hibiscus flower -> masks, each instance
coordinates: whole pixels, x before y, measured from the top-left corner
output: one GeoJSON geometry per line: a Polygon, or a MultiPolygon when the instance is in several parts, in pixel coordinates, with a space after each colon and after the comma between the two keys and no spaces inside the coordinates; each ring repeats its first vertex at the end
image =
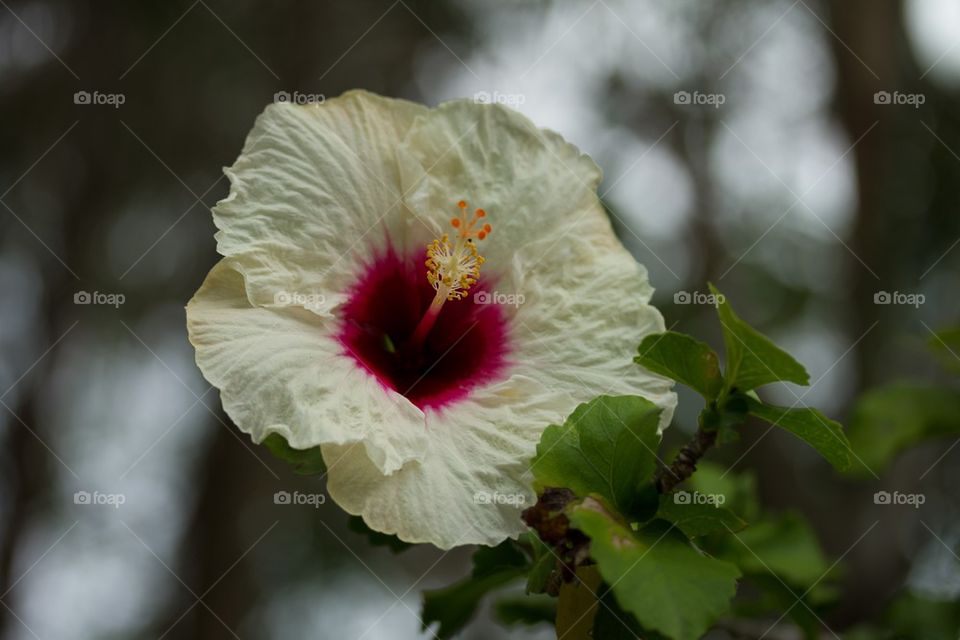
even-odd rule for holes
{"type": "Polygon", "coordinates": [[[258,443],[276,432],[296,449],[322,447],[329,495],[346,511],[360,515],[375,530],[444,548],[467,543],[494,544],[525,529],[518,512],[534,502],[529,465],[542,430],[598,394],[638,394],[663,406],[662,425],[669,423],[675,401],[670,382],[632,364],[633,351],[645,335],[664,330],[661,314],[648,303],[652,293],[646,274],[616,239],[595,190],[602,175],[591,159],[553,132],[538,129],[524,117],[504,107],[456,100],[432,109],[355,90],[319,105],[271,104],[258,119],[236,163],[228,170],[230,194],[213,209],[218,252],[223,255],[187,307],[188,330],[202,374],[219,389],[226,414],[258,443]]]}

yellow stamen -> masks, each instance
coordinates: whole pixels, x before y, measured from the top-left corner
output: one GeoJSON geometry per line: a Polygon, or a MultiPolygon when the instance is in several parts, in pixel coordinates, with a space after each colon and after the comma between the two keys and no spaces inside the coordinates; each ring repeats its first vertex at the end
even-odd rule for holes
{"type": "Polygon", "coordinates": [[[466,219],[467,202],[461,200],[456,204],[460,210],[458,216],[451,219],[451,225],[457,233],[453,243],[447,233],[429,243],[427,248],[425,265],[427,269],[427,279],[436,291],[435,297],[409,340],[409,344],[419,345],[429,332],[437,318],[444,303],[449,300],[462,300],[471,286],[478,281],[481,267],[485,260],[479,253],[474,239],[483,240],[491,233],[493,227],[488,223],[477,227],[478,222],[487,215],[483,209],[476,209],[471,220],[466,219]]]}
{"type": "Polygon", "coordinates": [[[462,200],[457,203],[461,214],[451,219],[451,225],[457,233],[454,243],[446,233],[427,246],[427,259],[425,264],[428,270],[427,277],[431,285],[448,300],[459,300],[466,296],[467,291],[478,280],[481,266],[484,262],[473,239],[483,240],[493,229],[489,223],[477,227],[479,220],[487,215],[483,209],[476,209],[473,219],[467,220],[465,215],[467,203],[462,200]]]}

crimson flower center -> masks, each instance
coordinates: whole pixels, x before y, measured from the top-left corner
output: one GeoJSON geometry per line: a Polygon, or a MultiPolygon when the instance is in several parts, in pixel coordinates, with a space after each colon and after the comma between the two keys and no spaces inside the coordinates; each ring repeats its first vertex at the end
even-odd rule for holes
{"type": "Polygon", "coordinates": [[[402,254],[389,247],[364,267],[350,290],[342,312],[338,338],[345,354],[352,358],[385,387],[400,393],[421,409],[436,409],[466,398],[475,387],[502,379],[509,354],[507,319],[502,307],[490,302],[490,284],[482,275],[466,297],[445,303],[433,326],[423,340],[409,340],[434,299],[436,291],[424,274],[422,251],[402,254]]]}

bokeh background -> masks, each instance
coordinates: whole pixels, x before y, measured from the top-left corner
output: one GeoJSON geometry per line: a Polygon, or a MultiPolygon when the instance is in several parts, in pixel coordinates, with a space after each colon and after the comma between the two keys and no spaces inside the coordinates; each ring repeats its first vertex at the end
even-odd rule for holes
{"type": "MultiPolygon", "coordinates": [[[[609,0],[554,2],[528,0],[262,1],[192,0],[164,2],[0,0],[0,635],[4,638],[418,638],[419,591],[446,584],[466,573],[470,551],[417,548],[400,555],[368,547],[331,502],[317,508],[274,505],[276,490],[323,493],[323,480],[302,479],[234,429],[195,366],[185,332],[183,307],[216,259],[210,207],[228,192],[221,168],[233,162],[256,115],[280,92],[334,96],[354,86],[432,104],[458,97],[505,102],[589,152],[606,173],[600,191],[622,240],[648,270],[668,326],[720,343],[713,308],[697,302],[713,280],[745,316],[808,364],[814,385],[772,389],[774,401],[809,403],[842,420],[860,391],[889,380],[940,375],[922,355],[931,331],[960,320],[960,5],[953,0],[609,0]],[[878,292],[924,295],[922,305],[875,304],[878,292]],[[123,294],[123,304],[76,304],[77,293],[123,294]],[[77,491],[116,496],[121,505],[76,504],[77,491]]],[[[737,445],[710,456],[735,471],[754,469],[765,505],[798,508],[810,518],[825,550],[845,566],[843,597],[826,622],[838,630],[873,616],[905,583],[953,598],[960,592],[957,486],[960,451],[941,441],[914,449],[883,474],[859,482],[839,477],[802,444],[758,425],[737,445]],[[877,507],[872,492],[891,487],[925,492],[924,509],[877,507]]],[[[502,630],[485,615],[465,637],[548,638],[550,628],[502,630]]],[[[669,443],[678,445],[695,427],[697,401],[684,392],[669,443]]]]}

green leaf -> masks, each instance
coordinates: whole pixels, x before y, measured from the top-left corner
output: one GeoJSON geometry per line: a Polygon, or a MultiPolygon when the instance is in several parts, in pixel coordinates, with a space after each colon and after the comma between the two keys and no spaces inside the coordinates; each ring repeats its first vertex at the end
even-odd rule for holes
{"type": "Polygon", "coordinates": [[[557,614],[557,600],[551,596],[541,595],[530,596],[526,595],[503,597],[494,603],[494,614],[497,620],[506,625],[534,625],[544,623],[554,624],[557,614]]]}
{"type": "Polygon", "coordinates": [[[717,289],[711,284],[710,289],[720,302],[717,308],[722,327],[726,354],[726,365],[724,376],[726,392],[733,388],[745,391],[777,381],[785,381],[803,385],[809,384],[809,377],[804,367],[786,352],[777,346],[768,338],[751,327],[736,315],[731,306],[717,289]]]}
{"type": "Polygon", "coordinates": [[[749,399],[749,413],[767,422],[791,432],[811,446],[836,468],[841,471],[848,469],[851,463],[851,448],[840,424],[828,418],[816,409],[808,408],[785,408],[749,399]]]}
{"type": "Polygon", "coordinates": [[[442,640],[452,637],[466,625],[474,615],[482,600],[488,593],[517,579],[525,573],[526,557],[517,548],[513,541],[508,540],[495,547],[481,547],[475,553],[473,559],[474,567],[471,576],[446,588],[424,591],[421,617],[424,631],[433,623],[440,623],[435,635],[442,640]]]}
{"type": "Polygon", "coordinates": [[[475,613],[482,599],[490,592],[509,583],[520,575],[519,570],[498,572],[479,578],[468,578],[442,589],[424,591],[422,613],[423,629],[426,630],[433,622],[438,622],[439,626],[435,632],[436,637],[442,640],[452,637],[466,626],[475,613]]]}
{"type": "Polygon", "coordinates": [[[799,591],[790,588],[771,575],[751,574],[749,578],[751,585],[756,587],[756,592],[749,597],[738,597],[735,603],[735,616],[747,618],[767,618],[771,616],[775,619],[781,617],[785,612],[797,625],[802,630],[805,640],[817,640],[820,636],[821,624],[816,613],[816,609],[810,598],[799,591]]]}
{"type": "Polygon", "coordinates": [[[738,441],[740,437],[739,430],[745,422],[747,415],[747,395],[737,392],[725,399],[722,408],[718,408],[715,402],[710,402],[700,413],[698,417],[698,424],[705,431],[716,431],[716,445],[726,444],[738,441]]]}
{"type": "Polygon", "coordinates": [[[550,578],[557,566],[557,557],[552,549],[536,535],[530,535],[532,559],[533,562],[529,572],[526,590],[527,594],[537,594],[544,593],[547,589],[550,578]]]}
{"type": "Polygon", "coordinates": [[[844,632],[844,640],[956,640],[960,634],[960,608],[956,600],[930,600],[917,594],[905,592],[889,604],[880,621],[860,625],[844,632]]]}
{"type": "Polygon", "coordinates": [[[481,577],[493,574],[506,569],[524,568],[527,564],[527,558],[514,541],[508,539],[494,547],[479,547],[473,557],[472,577],[481,577]]]}
{"type": "Polygon", "coordinates": [[[636,531],[597,500],[587,497],[581,504],[571,510],[570,517],[573,524],[591,538],[590,555],[596,562],[601,576],[610,585],[621,607],[634,615],[641,626],[664,634],[676,640],[694,640],[701,637],[718,617],[726,611],[736,590],[736,579],[741,575],[734,565],[702,555],[676,527],[659,521],[636,531]]]}
{"type": "Polygon", "coordinates": [[[772,574],[794,587],[807,587],[821,579],[829,568],[813,531],[807,522],[796,514],[787,514],[752,524],[743,531],[724,539],[722,548],[718,550],[717,555],[736,564],[747,575],[768,576],[772,574]]]}
{"type": "Polygon", "coordinates": [[[689,537],[696,537],[718,533],[736,532],[745,528],[748,524],[731,511],[723,507],[710,504],[699,504],[677,502],[677,495],[694,495],[687,492],[679,492],[661,496],[657,517],[674,524],[689,537]]]}
{"type": "Polygon", "coordinates": [[[889,604],[880,621],[860,625],[844,633],[844,640],[956,640],[960,634],[960,607],[956,600],[931,600],[918,594],[905,592],[898,596],[889,604]]]}
{"type": "Polygon", "coordinates": [[[870,472],[879,473],[903,450],[929,439],[960,434],[960,391],[950,388],[920,386],[908,383],[900,383],[869,391],[859,399],[852,416],[849,432],[851,446],[859,458],[850,469],[852,473],[863,475],[870,472]]]}
{"type": "Polygon", "coordinates": [[[396,554],[413,546],[413,544],[402,541],[397,536],[383,533],[370,529],[363,520],[361,516],[351,516],[348,521],[348,528],[355,533],[365,536],[370,545],[376,547],[387,547],[396,554]]]}
{"type": "Polygon", "coordinates": [[[941,331],[933,335],[929,342],[930,345],[943,363],[948,369],[954,372],[960,372],[960,327],[957,327],[941,331]]]}
{"type": "Polygon", "coordinates": [[[956,640],[960,631],[960,608],[956,600],[940,601],[926,598],[918,594],[906,592],[895,600],[884,617],[887,629],[891,630],[896,638],[913,638],[917,640],[956,640]]]}
{"type": "Polygon", "coordinates": [[[597,493],[604,497],[623,514],[639,513],[651,494],[640,490],[651,481],[655,466],[655,453],[661,439],[657,431],[660,409],[648,400],[634,396],[601,396],[576,408],[563,425],[551,425],[543,432],[532,467],[535,478],[540,487],[567,487],[579,496],[597,493]]]}
{"type": "Polygon", "coordinates": [[[723,495],[727,498],[724,504],[748,521],[759,520],[760,507],[756,489],[756,477],[752,471],[745,471],[737,473],[731,473],[727,467],[713,462],[701,460],[697,465],[697,470],[687,481],[687,485],[693,490],[706,494],[723,495]]]}
{"type": "Polygon", "coordinates": [[[606,585],[601,585],[602,592],[601,603],[594,620],[592,638],[596,640],[662,640],[664,636],[642,629],[634,616],[622,609],[609,589],[606,585]]]}
{"type": "Polygon", "coordinates": [[[717,355],[708,345],[682,333],[669,331],[646,336],[639,347],[639,354],[633,360],[653,372],[667,377],[692,388],[709,400],[715,399],[721,390],[723,383],[717,355]]]}
{"type": "Polygon", "coordinates": [[[294,473],[301,475],[318,475],[326,472],[326,466],[323,459],[320,446],[302,450],[291,448],[286,440],[279,433],[272,433],[261,443],[276,457],[292,465],[294,473]]]}

